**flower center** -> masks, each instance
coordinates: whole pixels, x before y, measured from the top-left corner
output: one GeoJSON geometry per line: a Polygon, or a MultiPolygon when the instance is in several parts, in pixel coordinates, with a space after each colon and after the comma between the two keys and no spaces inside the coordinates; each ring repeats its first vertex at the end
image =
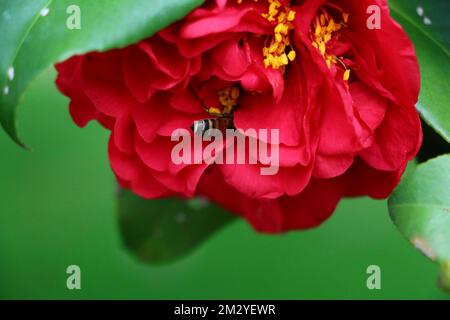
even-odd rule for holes
{"type": "Polygon", "coordinates": [[[270,22],[277,22],[277,23],[274,29],[274,36],[271,37],[270,45],[263,48],[264,64],[266,68],[271,67],[274,69],[279,69],[287,65],[296,58],[296,53],[292,48],[290,44],[289,34],[294,28],[292,22],[295,18],[296,12],[291,9],[287,6],[282,6],[278,0],[267,0],[270,3],[268,13],[262,15],[270,22]]]}
{"type": "Polygon", "coordinates": [[[222,108],[212,107],[207,108],[207,112],[211,115],[218,116],[224,115],[228,115],[232,113],[238,104],[238,100],[240,96],[240,89],[236,86],[229,86],[231,87],[226,87],[218,91],[217,92],[218,99],[222,108]]]}
{"type": "MultiPolygon", "coordinates": [[[[261,15],[270,22],[274,24],[274,34],[268,40],[263,50],[264,62],[264,66],[267,68],[271,67],[274,69],[278,69],[283,68],[296,58],[296,53],[293,49],[290,43],[289,34],[294,28],[292,22],[295,18],[296,12],[288,6],[284,5],[283,6],[279,0],[266,0],[269,4],[267,13],[261,15]]],[[[238,5],[244,1],[242,0],[237,0],[238,5]]],[[[258,0],[254,0],[253,1],[258,2],[258,0]]]]}
{"type": "Polygon", "coordinates": [[[326,4],[327,7],[332,10],[338,12],[337,21],[335,19],[325,8],[322,8],[312,23],[312,26],[310,32],[310,36],[313,46],[318,49],[325,60],[328,68],[331,68],[331,63],[344,68],[343,79],[348,82],[350,75],[350,70],[343,61],[343,57],[339,57],[328,52],[327,45],[335,38],[336,32],[346,27],[349,18],[349,14],[344,12],[341,8],[333,4],[326,4]]]}

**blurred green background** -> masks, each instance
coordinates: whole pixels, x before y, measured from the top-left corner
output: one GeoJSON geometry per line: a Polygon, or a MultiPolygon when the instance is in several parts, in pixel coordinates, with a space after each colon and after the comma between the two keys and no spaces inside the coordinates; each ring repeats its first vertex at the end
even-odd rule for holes
{"type": "Polygon", "coordinates": [[[24,151],[14,144],[4,133],[0,133],[0,298],[7,299],[81,299],[121,298],[126,299],[365,299],[445,299],[450,298],[436,287],[437,266],[430,262],[404,240],[389,219],[386,202],[366,199],[343,200],[331,219],[318,229],[279,236],[258,235],[243,221],[232,222],[186,257],[168,265],[150,266],[137,261],[122,245],[118,227],[115,197],[115,183],[107,159],[107,132],[94,123],[81,130],[72,123],[67,108],[69,100],[59,94],[53,83],[56,72],[49,70],[33,84],[23,100],[19,113],[19,128],[25,142],[34,148],[33,152],[24,151]],[[72,264],[81,266],[81,291],[66,289],[66,267],[72,264]],[[366,268],[373,264],[381,266],[381,290],[368,290],[366,268]]]}

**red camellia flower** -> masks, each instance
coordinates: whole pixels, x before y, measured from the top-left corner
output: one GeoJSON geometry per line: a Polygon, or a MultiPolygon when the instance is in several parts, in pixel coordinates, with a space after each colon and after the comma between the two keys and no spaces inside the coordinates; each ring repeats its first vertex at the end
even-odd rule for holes
{"type": "MultiPolygon", "coordinates": [[[[273,233],[316,226],[328,218],[342,197],[367,195],[376,198],[386,198],[398,183],[407,163],[417,154],[422,138],[420,122],[415,107],[419,91],[419,69],[413,46],[400,26],[390,18],[386,0],[210,0],[184,18],[149,38],[123,49],[77,56],[57,65],[58,74],[57,83],[61,91],[71,99],[70,112],[76,124],[81,127],[94,119],[110,130],[109,157],[112,168],[121,186],[149,199],[171,196],[189,197],[203,196],[248,220],[257,231],[273,233]],[[232,113],[233,127],[245,134],[250,129],[279,129],[279,169],[275,175],[260,175],[262,163],[250,164],[175,164],[170,157],[176,143],[171,137],[175,129],[189,129],[197,121],[232,113]],[[380,28],[368,28],[368,8],[375,5],[380,9],[380,28]]],[[[248,139],[263,139],[249,134],[248,139]]]]}

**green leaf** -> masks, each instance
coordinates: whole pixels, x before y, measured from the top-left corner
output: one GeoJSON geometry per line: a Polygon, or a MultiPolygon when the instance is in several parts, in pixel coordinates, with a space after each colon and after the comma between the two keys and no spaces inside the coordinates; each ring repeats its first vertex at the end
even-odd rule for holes
{"type": "Polygon", "coordinates": [[[185,200],[174,198],[155,200],[145,200],[128,191],[121,190],[119,197],[119,222],[123,240],[126,246],[130,250],[142,261],[156,264],[170,262],[184,256],[202,243],[210,236],[236,217],[211,204],[204,199],[198,198],[190,200],[185,200]]]}
{"type": "Polygon", "coordinates": [[[450,100],[450,78],[448,75],[450,68],[450,19],[447,18],[450,11],[450,2],[447,0],[431,0],[427,1],[413,0],[389,0],[392,14],[397,21],[403,26],[415,45],[421,69],[421,79],[422,85],[418,108],[426,122],[431,126],[448,142],[450,142],[450,114],[449,110],[450,100]]]}
{"type": "Polygon", "coordinates": [[[23,145],[18,137],[16,125],[16,109],[21,97],[29,84],[36,76],[46,68],[57,62],[62,61],[73,55],[85,53],[91,51],[102,51],[125,46],[147,37],[184,16],[194,8],[204,1],[202,0],[58,0],[0,0],[0,29],[2,33],[0,41],[0,123],[8,134],[17,142],[23,145]],[[67,21],[72,15],[66,12],[71,5],[78,5],[81,15],[81,29],[68,30],[67,21]]]}
{"type": "Polygon", "coordinates": [[[442,269],[441,278],[441,286],[450,291],[450,172],[450,153],[436,158],[417,166],[416,170],[411,174],[406,176],[389,200],[389,210],[392,219],[402,234],[418,249],[430,259],[440,264],[442,269]]]}

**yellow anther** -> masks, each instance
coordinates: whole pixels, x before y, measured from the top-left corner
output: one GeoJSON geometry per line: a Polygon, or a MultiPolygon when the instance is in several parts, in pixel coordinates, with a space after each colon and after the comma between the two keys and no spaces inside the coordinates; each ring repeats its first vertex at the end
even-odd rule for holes
{"type": "Polygon", "coordinates": [[[281,55],[280,58],[281,62],[283,65],[287,65],[289,62],[287,55],[285,53],[281,55]]]}
{"type": "Polygon", "coordinates": [[[264,65],[266,68],[271,67],[275,69],[278,69],[289,64],[289,61],[293,61],[296,56],[295,51],[292,50],[286,55],[286,47],[290,46],[289,33],[294,27],[291,22],[295,19],[296,12],[292,10],[287,6],[283,6],[279,0],[268,0],[269,4],[268,13],[263,15],[269,22],[278,21],[274,28],[274,34],[271,43],[263,49],[264,61],[264,65]]]}
{"type": "Polygon", "coordinates": [[[287,20],[289,21],[293,21],[295,19],[296,13],[295,11],[291,10],[290,10],[288,14],[287,20]]]}
{"type": "Polygon", "coordinates": [[[238,88],[237,87],[233,87],[231,93],[231,95],[232,99],[237,100],[239,98],[240,94],[240,92],[238,88]]]}
{"type": "Polygon", "coordinates": [[[278,23],[274,30],[275,33],[281,33],[283,27],[283,23],[279,23],[279,25],[278,23]]]}
{"type": "Polygon", "coordinates": [[[276,43],[277,44],[281,42],[282,42],[283,38],[281,34],[279,33],[275,33],[275,37],[276,43]]]}
{"type": "Polygon", "coordinates": [[[331,32],[336,30],[334,29],[335,27],[334,20],[332,19],[331,18],[327,27],[327,32],[331,32]]]}
{"type": "Polygon", "coordinates": [[[288,57],[290,61],[294,61],[296,57],[296,52],[293,50],[291,50],[288,55],[288,57]]]}
{"type": "Polygon", "coordinates": [[[315,31],[315,35],[318,36],[321,34],[322,30],[321,26],[318,24],[316,27],[315,31]]]}
{"type": "Polygon", "coordinates": [[[348,70],[345,70],[343,77],[344,81],[348,81],[350,77],[350,69],[346,69],[348,70]]]}
{"type": "Polygon", "coordinates": [[[326,20],[324,15],[322,13],[320,16],[320,23],[323,27],[325,24],[326,20]]]}
{"type": "Polygon", "coordinates": [[[349,18],[349,13],[343,13],[343,17],[344,23],[347,23],[349,18]]]}
{"type": "Polygon", "coordinates": [[[326,51],[325,42],[320,42],[319,45],[319,49],[322,55],[323,56],[324,56],[326,51]]]}
{"type": "MultiPolygon", "coordinates": [[[[273,53],[277,51],[278,47],[278,43],[276,42],[272,44],[271,45],[269,48],[264,48],[267,49],[269,53],[273,53]]],[[[264,50],[263,51],[264,53],[264,50]]]]}
{"type": "Polygon", "coordinates": [[[221,110],[219,108],[213,107],[209,107],[211,108],[208,108],[207,112],[212,115],[221,115],[221,110]]]}
{"type": "Polygon", "coordinates": [[[277,50],[274,52],[278,55],[279,55],[283,54],[286,50],[286,46],[282,43],[281,42],[278,46],[277,50]]]}
{"type": "Polygon", "coordinates": [[[238,87],[227,87],[217,92],[219,102],[223,108],[220,110],[219,108],[213,107],[209,108],[208,111],[211,115],[218,115],[227,114],[231,113],[233,109],[237,106],[239,97],[240,95],[240,91],[238,87]]]}
{"type": "Polygon", "coordinates": [[[339,8],[335,6],[332,7],[342,13],[342,18],[334,21],[334,16],[332,16],[324,9],[321,14],[317,16],[313,23],[310,33],[310,37],[312,46],[319,50],[320,53],[323,57],[328,68],[332,68],[332,63],[342,67],[344,71],[343,78],[347,82],[350,77],[350,69],[348,69],[343,60],[327,52],[327,44],[334,38],[334,33],[345,27],[349,17],[349,13],[345,13],[339,8]]]}
{"type": "MultiPolygon", "coordinates": [[[[290,44],[289,33],[295,28],[291,21],[294,21],[296,16],[296,12],[286,5],[283,5],[281,0],[266,0],[269,4],[267,13],[263,13],[262,16],[268,21],[275,24],[272,38],[269,45],[268,43],[263,49],[263,54],[264,58],[263,62],[265,67],[267,68],[271,67],[275,69],[281,68],[287,65],[296,58],[296,52],[291,49],[289,53],[285,52],[287,47],[291,48],[290,44]]],[[[237,4],[241,4],[244,0],[237,0],[237,4]]],[[[258,2],[258,0],[253,1],[258,2]]]]}

